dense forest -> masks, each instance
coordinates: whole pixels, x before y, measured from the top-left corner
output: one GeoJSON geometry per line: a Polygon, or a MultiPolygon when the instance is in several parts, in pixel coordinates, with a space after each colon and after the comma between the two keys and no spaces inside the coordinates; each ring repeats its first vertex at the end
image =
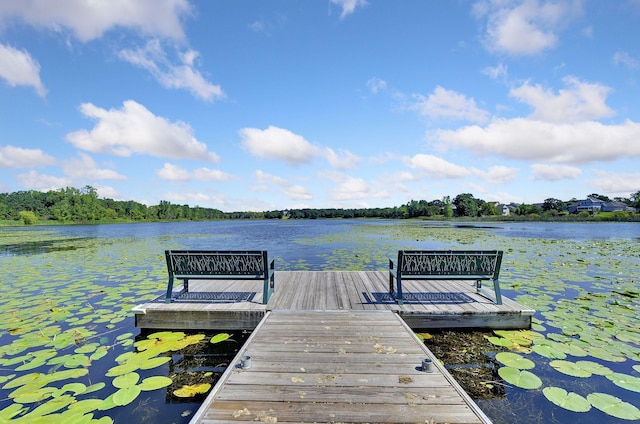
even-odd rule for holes
{"type": "MultiPolygon", "coordinates": [[[[334,208],[316,209],[312,208],[258,212],[225,212],[215,209],[174,204],[163,200],[157,205],[149,206],[133,201],[119,201],[107,198],[99,198],[96,189],[90,186],[79,188],[67,188],[45,192],[31,190],[8,193],[0,193],[0,221],[7,222],[16,221],[31,225],[39,222],[56,223],[86,223],[187,220],[246,219],[306,219],[329,218],[387,218],[398,219],[422,217],[450,217],[454,216],[475,217],[483,217],[502,216],[505,206],[475,198],[471,193],[458,194],[454,199],[447,197],[441,200],[412,200],[406,204],[397,207],[377,208],[342,209],[334,208]]],[[[550,198],[539,204],[512,204],[507,206],[512,217],[548,218],[556,218],[568,215],[567,209],[576,199],[566,201],[550,198]]],[[[612,200],[605,196],[593,193],[587,197],[609,202],[613,201],[625,204],[632,208],[640,208],[640,190],[627,198],[616,198],[612,200]]],[[[639,216],[637,212],[626,211],[602,216],[607,218],[621,220],[637,220],[639,216]]]]}

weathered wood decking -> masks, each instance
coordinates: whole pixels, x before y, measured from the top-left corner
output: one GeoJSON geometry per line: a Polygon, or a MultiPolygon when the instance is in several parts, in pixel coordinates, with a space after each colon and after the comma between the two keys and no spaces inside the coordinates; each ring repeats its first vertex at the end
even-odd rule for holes
{"type": "MultiPolygon", "coordinates": [[[[229,422],[300,422],[457,423],[491,423],[488,419],[398,315],[382,308],[370,308],[370,311],[281,311],[269,312],[240,351],[235,362],[245,355],[251,356],[251,369],[230,366],[191,420],[192,424],[209,424],[229,422]],[[433,360],[433,372],[425,374],[420,367],[423,357],[433,360]]],[[[343,278],[357,279],[358,274],[329,274],[336,280],[343,278]]],[[[318,285],[321,278],[312,278],[318,285]]]]}
{"type": "Polygon", "coordinates": [[[259,282],[247,281],[191,281],[190,290],[195,298],[178,300],[168,304],[164,302],[164,297],[135,307],[136,326],[143,328],[182,329],[253,330],[268,311],[290,310],[297,311],[393,311],[398,313],[411,328],[473,328],[516,329],[529,328],[534,311],[505,297],[502,305],[497,305],[490,300],[476,293],[474,281],[431,281],[409,280],[404,281],[405,303],[399,306],[388,295],[388,273],[377,271],[277,271],[275,275],[275,291],[266,306],[262,304],[262,288],[259,282]],[[249,301],[229,301],[222,298],[248,296],[249,301]]]}

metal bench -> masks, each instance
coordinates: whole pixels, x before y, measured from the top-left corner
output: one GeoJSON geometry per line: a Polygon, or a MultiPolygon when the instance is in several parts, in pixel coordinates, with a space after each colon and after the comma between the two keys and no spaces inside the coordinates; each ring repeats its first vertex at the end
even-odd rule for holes
{"type": "Polygon", "coordinates": [[[274,290],[274,272],[275,268],[274,261],[268,262],[267,251],[215,251],[193,250],[166,250],[165,253],[169,276],[166,298],[167,304],[173,300],[173,289],[174,279],[183,280],[183,290],[178,293],[176,297],[189,291],[189,280],[194,279],[219,280],[264,280],[263,295],[263,304],[267,304],[270,296],[274,290]]]}
{"type": "Polygon", "coordinates": [[[502,300],[499,282],[499,272],[504,251],[495,250],[487,251],[434,251],[400,250],[396,263],[389,258],[389,292],[399,305],[403,304],[402,280],[475,280],[477,292],[498,304],[502,304],[502,300]],[[494,296],[486,292],[482,286],[482,281],[493,280],[494,296]],[[397,293],[394,289],[394,278],[397,282],[397,293]]]}

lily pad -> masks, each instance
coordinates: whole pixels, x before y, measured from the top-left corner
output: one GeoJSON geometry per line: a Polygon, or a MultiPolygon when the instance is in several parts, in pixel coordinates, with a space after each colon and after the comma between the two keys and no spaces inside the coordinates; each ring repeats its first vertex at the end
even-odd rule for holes
{"type": "Polygon", "coordinates": [[[212,385],[208,383],[202,383],[204,384],[190,385],[185,385],[180,388],[173,391],[173,395],[177,397],[187,398],[190,397],[195,397],[196,395],[203,394],[209,391],[212,385]]]}
{"type": "Polygon", "coordinates": [[[543,392],[544,396],[551,402],[560,407],[575,412],[588,412],[591,408],[591,403],[585,398],[575,393],[567,391],[558,387],[544,387],[543,392]]]}
{"type": "Polygon", "coordinates": [[[112,383],[114,387],[121,389],[125,389],[133,386],[137,384],[140,378],[139,374],[135,372],[132,372],[115,377],[112,383]]]}
{"type": "Polygon", "coordinates": [[[221,333],[217,334],[210,339],[210,343],[214,344],[222,342],[228,340],[231,336],[230,334],[226,333],[221,333]]]}
{"type": "Polygon", "coordinates": [[[584,378],[589,377],[593,374],[589,371],[581,368],[579,364],[568,361],[562,360],[554,360],[549,363],[549,365],[558,371],[564,374],[576,377],[580,377],[584,378]]]}
{"type": "Polygon", "coordinates": [[[520,369],[532,369],[535,367],[535,363],[529,359],[525,358],[518,354],[511,352],[501,352],[495,355],[497,360],[506,366],[515,368],[520,369]]]}
{"type": "Polygon", "coordinates": [[[118,406],[124,406],[129,404],[135,400],[139,396],[141,392],[141,388],[136,385],[126,388],[122,388],[117,391],[113,394],[113,403],[118,406]]]}
{"type": "Polygon", "coordinates": [[[616,385],[627,390],[636,392],[640,392],[640,377],[637,377],[621,373],[613,373],[605,376],[610,380],[616,385]]]}
{"type": "Polygon", "coordinates": [[[139,385],[141,390],[148,391],[155,390],[161,388],[166,387],[172,384],[173,382],[171,378],[163,376],[153,376],[144,379],[139,385]]]}
{"type": "Polygon", "coordinates": [[[524,370],[520,370],[516,368],[508,367],[502,367],[498,369],[498,374],[507,382],[515,386],[525,389],[536,389],[542,386],[542,382],[539,377],[529,371],[524,370]]]}
{"type": "Polygon", "coordinates": [[[607,414],[617,418],[629,420],[636,420],[640,419],[640,410],[633,405],[623,401],[620,399],[611,395],[603,393],[590,393],[587,397],[592,406],[607,414]]]}

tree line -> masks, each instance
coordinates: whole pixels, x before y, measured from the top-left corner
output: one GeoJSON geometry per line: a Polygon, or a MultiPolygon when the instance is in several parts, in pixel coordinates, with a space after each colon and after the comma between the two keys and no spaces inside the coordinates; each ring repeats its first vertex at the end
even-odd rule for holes
{"type": "MultiPolygon", "coordinates": [[[[67,188],[42,192],[33,190],[8,193],[0,193],[0,221],[21,221],[26,224],[47,221],[63,223],[94,223],[105,222],[214,220],[219,219],[315,219],[338,218],[376,218],[399,219],[426,217],[481,217],[499,216],[504,213],[495,203],[476,198],[470,193],[459,194],[453,199],[447,196],[442,199],[432,200],[412,200],[400,206],[381,208],[310,208],[256,212],[226,212],[216,209],[176,204],[163,200],[157,205],[148,206],[134,201],[122,201],[98,197],[96,189],[91,186],[80,188],[67,188]]],[[[528,217],[554,217],[566,215],[568,206],[578,200],[564,201],[549,197],[542,204],[529,204],[509,205],[513,215],[528,217]]],[[[610,199],[606,196],[594,193],[587,196],[607,202],[615,201],[623,203],[631,207],[640,208],[640,189],[628,198],[618,198],[610,199]]]]}

